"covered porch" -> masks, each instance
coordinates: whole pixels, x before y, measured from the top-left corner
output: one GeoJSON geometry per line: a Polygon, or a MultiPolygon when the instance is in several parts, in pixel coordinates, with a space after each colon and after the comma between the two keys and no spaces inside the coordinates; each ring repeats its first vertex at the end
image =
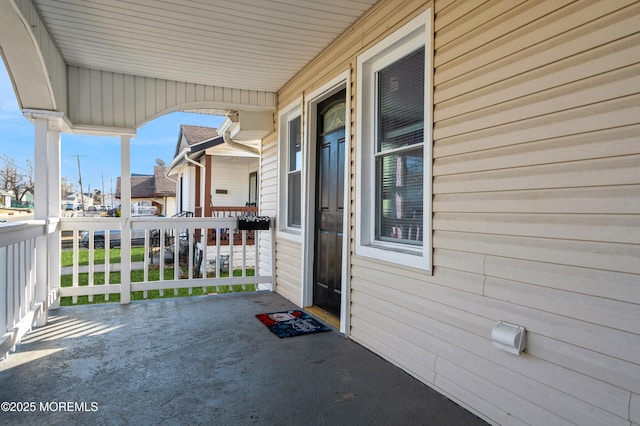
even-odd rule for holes
{"type": "Polygon", "coordinates": [[[161,423],[200,424],[265,424],[462,425],[485,424],[481,420],[376,355],[334,331],[282,339],[275,336],[255,318],[254,314],[294,309],[295,305],[273,292],[250,293],[134,302],[128,305],[112,304],[64,307],[52,313],[46,326],[35,329],[9,357],[0,364],[0,401],[36,402],[34,412],[0,412],[0,423],[23,424],[153,424],[161,423]],[[66,402],[79,403],[82,411],[66,412],[66,402]]]}

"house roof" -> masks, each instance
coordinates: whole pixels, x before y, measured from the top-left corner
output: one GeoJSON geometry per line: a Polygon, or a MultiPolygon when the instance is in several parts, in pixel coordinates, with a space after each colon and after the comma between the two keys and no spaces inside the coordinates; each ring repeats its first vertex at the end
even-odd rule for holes
{"type": "Polygon", "coordinates": [[[219,143],[223,143],[221,136],[218,133],[218,129],[204,126],[186,125],[181,125],[175,150],[174,157],[178,156],[185,148],[189,148],[189,152],[197,152],[219,143]]]}
{"type": "MultiPolygon", "coordinates": [[[[175,183],[166,177],[164,173],[166,168],[165,166],[154,166],[154,175],[131,175],[131,198],[138,198],[174,197],[176,194],[176,190],[175,183]]],[[[117,177],[115,194],[117,199],[121,197],[121,177],[117,177]]]]}
{"type": "Polygon", "coordinates": [[[188,125],[181,125],[180,127],[181,133],[184,137],[188,145],[192,145],[215,138],[219,136],[216,128],[206,127],[202,126],[188,125]]]}
{"type": "Polygon", "coordinates": [[[162,166],[154,166],[154,180],[155,194],[158,196],[168,196],[166,197],[176,196],[176,185],[174,181],[168,179],[165,174],[166,167],[162,166]]]}

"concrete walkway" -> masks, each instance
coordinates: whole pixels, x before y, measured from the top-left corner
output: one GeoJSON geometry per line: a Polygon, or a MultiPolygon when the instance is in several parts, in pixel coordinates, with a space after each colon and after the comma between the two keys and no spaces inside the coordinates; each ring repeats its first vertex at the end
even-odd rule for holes
{"type": "Polygon", "coordinates": [[[364,348],[334,332],[279,339],[253,316],[259,313],[295,309],[294,305],[275,293],[263,292],[134,302],[129,305],[109,304],[61,308],[53,313],[47,326],[34,330],[8,359],[0,361],[0,401],[15,402],[10,408],[19,408],[27,412],[0,412],[0,424],[129,425],[169,424],[182,425],[482,425],[481,420],[364,348]]]}

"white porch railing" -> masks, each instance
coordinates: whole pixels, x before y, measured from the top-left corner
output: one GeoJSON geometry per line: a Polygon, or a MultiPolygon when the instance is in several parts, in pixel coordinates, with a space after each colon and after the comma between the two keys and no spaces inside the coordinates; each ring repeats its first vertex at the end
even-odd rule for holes
{"type": "Polygon", "coordinates": [[[132,292],[142,292],[144,299],[150,290],[189,289],[189,295],[195,287],[209,292],[213,286],[218,291],[224,286],[242,286],[243,290],[271,290],[273,286],[273,230],[252,232],[270,232],[271,271],[260,271],[259,244],[247,245],[247,231],[237,231],[237,220],[233,218],[131,218],[128,223],[118,218],[75,218],[47,221],[37,220],[0,226],[0,358],[5,357],[34,325],[46,323],[48,308],[56,305],[61,297],[71,297],[74,304],[80,296],[87,296],[90,301],[97,295],[106,295],[119,294],[122,303],[130,301],[132,292]],[[141,235],[140,242],[145,251],[141,261],[131,263],[131,240],[123,240],[111,231],[121,231],[121,223],[129,227],[134,240],[141,235]],[[71,267],[60,267],[60,231],[71,231],[73,235],[72,262],[71,267]],[[117,243],[120,247],[120,262],[110,259],[110,247],[117,243]],[[104,236],[104,261],[96,262],[97,246],[101,246],[100,236],[104,236]],[[87,248],[80,247],[82,231],[87,231],[87,248]],[[119,282],[111,282],[111,271],[120,271],[119,282]],[[83,266],[79,262],[81,249],[88,259],[83,266]],[[71,276],[70,284],[62,280],[60,287],[61,278],[67,279],[66,274],[71,276]],[[136,270],[136,280],[132,280],[131,270],[136,270]],[[232,238],[223,238],[229,232],[232,238]],[[242,235],[238,244],[238,232],[242,235]]]}
{"type": "Polygon", "coordinates": [[[44,221],[31,221],[0,225],[0,358],[5,357],[31,328],[46,309],[46,299],[50,296],[46,287],[43,282],[37,283],[39,275],[38,268],[47,268],[47,227],[44,221]]]}
{"type": "Polygon", "coordinates": [[[71,285],[63,283],[59,290],[60,297],[71,297],[76,304],[79,296],[88,296],[89,302],[97,295],[104,295],[107,300],[111,294],[120,294],[120,301],[130,301],[132,292],[142,292],[142,297],[146,298],[149,291],[159,290],[161,295],[168,289],[187,289],[190,295],[194,288],[202,288],[203,292],[214,286],[219,293],[222,286],[241,286],[245,290],[271,290],[273,281],[271,270],[266,274],[259,270],[259,244],[247,245],[247,231],[237,231],[237,218],[177,218],[133,217],[129,223],[132,239],[128,241],[120,238],[122,220],[118,218],[85,218],[61,219],[61,231],[73,231],[72,266],[61,270],[61,275],[70,275],[71,285]],[[131,263],[131,258],[125,258],[130,251],[132,242],[134,246],[143,247],[143,258],[131,263]],[[117,264],[109,257],[112,246],[120,246],[121,261],[117,264]],[[96,261],[97,247],[104,248],[104,263],[96,261]],[[88,258],[85,265],[79,265],[80,250],[85,250],[88,258]],[[241,232],[241,238],[227,238],[235,233],[241,232]],[[111,272],[123,272],[112,276],[111,272]],[[87,231],[83,240],[83,231],[87,231]]]}

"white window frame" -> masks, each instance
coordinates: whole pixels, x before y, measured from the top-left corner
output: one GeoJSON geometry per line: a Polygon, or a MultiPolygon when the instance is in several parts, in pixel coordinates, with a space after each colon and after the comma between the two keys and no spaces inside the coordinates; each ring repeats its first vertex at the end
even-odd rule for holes
{"type": "Polygon", "coordinates": [[[432,126],[433,82],[432,68],[433,35],[432,28],[432,9],[429,8],[389,36],[357,57],[357,106],[356,149],[360,166],[356,168],[356,255],[368,257],[401,265],[431,271],[432,267],[432,126]],[[423,163],[424,171],[423,227],[424,231],[422,247],[376,239],[376,195],[375,150],[376,124],[376,72],[399,60],[420,47],[425,47],[425,86],[423,163]]]}
{"type": "Polygon", "coordinates": [[[278,196],[278,236],[287,239],[295,241],[301,241],[302,229],[304,226],[304,202],[306,189],[304,185],[306,149],[305,145],[303,111],[302,110],[302,97],[281,110],[278,119],[278,169],[279,173],[278,196]],[[289,157],[289,123],[299,117],[301,120],[301,133],[300,138],[302,144],[301,151],[302,158],[301,183],[300,205],[301,211],[301,227],[296,227],[288,226],[288,193],[289,157]]]}

